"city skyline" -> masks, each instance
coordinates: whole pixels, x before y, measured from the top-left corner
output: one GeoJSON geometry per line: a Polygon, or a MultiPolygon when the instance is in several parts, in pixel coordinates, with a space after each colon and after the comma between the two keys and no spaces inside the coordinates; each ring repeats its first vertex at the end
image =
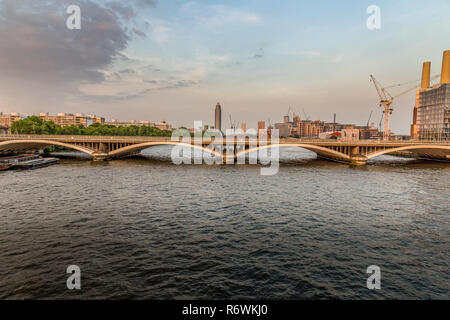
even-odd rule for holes
{"type": "MultiPolygon", "coordinates": [[[[0,4],[0,48],[3,53],[0,59],[0,112],[41,113],[78,112],[99,114],[118,119],[163,119],[177,126],[192,126],[194,120],[201,120],[206,124],[213,124],[212,108],[217,101],[221,102],[226,126],[229,115],[254,127],[257,121],[280,121],[290,105],[301,116],[304,108],[312,120],[332,121],[335,112],[339,122],[365,124],[372,110],[374,115],[372,121],[377,123],[381,116],[377,95],[368,79],[371,72],[386,86],[420,79],[422,61],[432,61],[431,75],[439,74],[443,51],[448,49],[449,19],[432,20],[433,12],[445,17],[450,11],[448,2],[436,0],[433,7],[417,1],[377,2],[381,9],[382,24],[380,30],[368,30],[366,25],[368,1],[349,1],[342,4],[326,3],[327,10],[320,10],[321,2],[316,3],[289,1],[281,8],[267,1],[229,2],[225,5],[215,1],[176,2],[172,1],[140,1],[120,2],[96,1],[50,1],[44,6],[31,1],[2,0],[0,4]],[[70,4],[78,4],[83,12],[81,30],[65,29],[66,9],[70,4]],[[95,23],[86,18],[96,15],[95,23]],[[89,53],[79,57],[80,51],[89,53]],[[428,21],[425,27],[419,21],[428,21]]],[[[409,134],[415,100],[414,91],[395,102],[391,128],[396,134],[409,134]]]]}

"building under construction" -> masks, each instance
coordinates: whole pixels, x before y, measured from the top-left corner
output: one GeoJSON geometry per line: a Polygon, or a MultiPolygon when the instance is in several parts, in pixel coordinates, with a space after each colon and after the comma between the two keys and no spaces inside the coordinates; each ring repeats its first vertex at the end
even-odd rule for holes
{"type": "Polygon", "coordinates": [[[431,62],[425,62],[423,66],[421,88],[416,93],[416,102],[413,117],[413,124],[411,127],[411,138],[422,140],[450,140],[450,50],[446,50],[443,55],[441,78],[440,83],[430,87],[430,78],[431,62]]]}

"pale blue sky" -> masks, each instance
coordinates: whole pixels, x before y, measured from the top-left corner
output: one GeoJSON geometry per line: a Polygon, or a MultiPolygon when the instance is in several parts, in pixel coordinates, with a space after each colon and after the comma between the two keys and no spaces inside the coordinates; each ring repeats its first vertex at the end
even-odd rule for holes
{"type": "MultiPolygon", "coordinates": [[[[271,1],[261,0],[239,1],[159,1],[154,5],[144,5],[145,0],[115,2],[107,1],[82,0],[67,2],[80,4],[83,22],[90,26],[84,19],[95,9],[88,4],[101,4],[96,10],[113,10],[117,16],[117,27],[127,35],[108,55],[120,54],[128,58],[105,60],[97,65],[87,62],[87,71],[96,70],[105,76],[102,80],[91,80],[89,72],[58,90],[52,90],[56,83],[42,81],[40,85],[28,85],[28,90],[18,98],[17,93],[29,77],[23,73],[0,77],[0,83],[8,83],[7,90],[0,91],[0,111],[19,111],[31,113],[43,111],[56,112],[60,111],[94,113],[110,118],[125,119],[166,120],[177,125],[192,126],[194,120],[202,120],[207,124],[212,124],[214,107],[218,100],[222,103],[226,120],[230,113],[235,120],[248,122],[248,126],[255,126],[257,120],[280,121],[290,105],[302,115],[303,107],[311,118],[331,121],[333,113],[337,113],[339,122],[365,124],[371,110],[375,110],[372,121],[378,122],[381,116],[375,90],[369,80],[369,74],[373,73],[381,83],[387,85],[419,79],[422,61],[432,60],[432,74],[439,74],[443,50],[450,50],[450,2],[446,0],[418,1],[410,0],[384,1],[271,1]],[[368,30],[366,8],[373,4],[381,7],[381,30],[368,30]],[[134,15],[119,15],[125,9],[133,10],[134,15]]],[[[408,133],[414,102],[414,92],[398,100],[392,118],[392,129],[398,133],[408,133]]],[[[26,26],[43,27],[46,20],[32,21],[30,14],[44,14],[29,4],[32,0],[1,0],[11,5],[29,9],[28,16],[20,22],[3,22],[2,28],[12,28],[8,33],[26,26]]],[[[64,0],[46,9],[46,13],[64,14],[64,0]]],[[[0,51],[0,62],[20,65],[20,58],[6,58],[0,51]]],[[[27,42],[13,45],[29,51],[38,50],[27,42]]],[[[82,41],[87,31],[83,26],[76,37],[82,41]]],[[[57,43],[48,42],[51,50],[59,50],[57,43]]],[[[35,40],[47,39],[44,29],[35,40]]],[[[65,32],[57,37],[73,37],[73,33],[65,32]]],[[[59,66],[49,64],[48,74],[59,66]]],[[[3,38],[0,42],[4,47],[11,45],[3,38]]],[[[31,40],[38,33],[29,32],[31,40]]]]}

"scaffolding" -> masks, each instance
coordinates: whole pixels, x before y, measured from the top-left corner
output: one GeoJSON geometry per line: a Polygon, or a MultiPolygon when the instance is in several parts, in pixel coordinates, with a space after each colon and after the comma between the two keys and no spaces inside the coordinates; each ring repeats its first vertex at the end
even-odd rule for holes
{"type": "Polygon", "coordinates": [[[450,140],[450,84],[442,84],[429,89],[420,90],[419,95],[419,103],[417,111],[417,117],[418,135],[420,140],[426,140],[428,141],[433,140],[446,141],[450,140]]]}

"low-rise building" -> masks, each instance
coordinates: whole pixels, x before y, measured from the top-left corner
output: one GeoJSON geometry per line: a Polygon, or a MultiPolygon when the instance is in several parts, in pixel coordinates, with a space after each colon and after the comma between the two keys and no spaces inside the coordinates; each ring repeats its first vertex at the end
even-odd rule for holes
{"type": "Polygon", "coordinates": [[[173,126],[169,124],[164,121],[157,123],[142,120],[140,121],[133,120],[127,121],[122,121],[112,120],[109,122],[104,122],[106,123],[104,124],[113,125],[117,127],[128,127],[135,126],[140,127],[144,126],[149,127],[153,127],[157,128],[161,130],[167,130],[171,131],[173,126]]]}
{"type": "Polygon", "coordinates": [[[341,139],[343,140],[352,141],[359,140],[360,134],[360,129],[346,128],[340,131],[341,133],[341,139]]]}
{"type": "Polygon", "coordinates": [[[291,133],[291,124],[289,123],[284,122],[282,123],[277,123],[273,126],[279,131],[279,137],[282,138],[289,137],[291,133]]]}
{"type": "Polygon", "coordinates": [[[383,138],[383,133],[378,130],[377,128],[369,126],[370,127],[364,126],[366,127],[358,127],[358,128],[360,131],[360,139],[363,140],[378,140],[383,138]]]}
{"type": "Polygon", "coordinates": [[[114,119],[109,122],[104,123],[108,125],[113,125],[117,127],[128,127],[135,126],[142,127],[140,126],[155,127],[156,125],[157,124],[147,121],[138,121],[134,120],[126,121],[118,121],[114,119]]]}
{"type": "Polygon", "coordinates": [[[49,115],[49,113],[39,113],[39,117],[45,121],[50,121],[62,127],[67,126],[73,126],[71,125],[88,127],[92,124],[97,123],[103,124],[106,120],[104,118],[93,115],[85,115],[81,113],[74,114],[60,113],[56,115],[49,115]]]}
{"type": "Polygon", "coordinates": [[[11,127],[14,122],[22,119],[21,115],[18,113],[14,112],[10,114],[6,114],[0,113],[0,126],[8,128],[8,129],[11,128],[11,127]]]}
{"type": "Polygon", "coordinates": [[[266,124],[265,121],[258,121],[257,124],[257,132],[258,136],[267,136],[266,124]]]}
{"type": "Polygon", "coordinates": [[[155,125],[155,127],[161,130],[166,130],[171,131],[172,129],[172,125],[169,124],[164,121],[161,122],[155,125]]]}

